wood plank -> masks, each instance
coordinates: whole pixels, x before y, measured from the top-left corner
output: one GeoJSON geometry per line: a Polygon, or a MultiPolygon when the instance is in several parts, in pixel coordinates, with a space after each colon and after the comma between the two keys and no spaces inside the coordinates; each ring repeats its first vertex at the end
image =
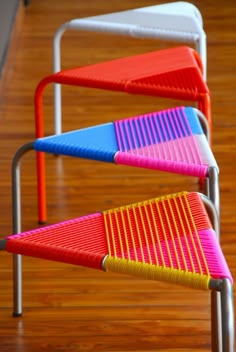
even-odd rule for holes
{"type": "MultiPolygon", "coordinates": [[[[2,251],[0,257],[0,352],[76,352],[80,351],[127,352],[136,351],[183,352],[210,351],[210,293],[175,286],[118,275],[32,258],[23,258],[24,284],[24,315],[20,318],[12,318],[12,256],[2,251]]],[[[80,1],[50,0],[46,1],[32,1],[19,15],[14,44],[4,74],[4,89],[0,90],[0,224],[1,238],[12,233],[11,194],[11,164],[14,153],[21,145],[34,139],[34,92],[37,85],[44,76],[52,72],[52,38],[58,26],[76,16],[82,17],[163,3],[157,0],[110,1],[102,0],[90,2],[80,1]]],[[[165,194],[184,190],[199,191],[198,181],[194,178],[101,163],[46,155],[47,168],[48,224],[89,213],[139,201],[165,194]]],[[[191,2],[198,6],[203,16],[208,45],[208,83],[212,97],[213,125],[213,151],[220,168],[221,196],[221,244],[232,273],[236,276],[235,211],[234,162],[236,155],[235,141],[236,129],[235,111],[236,63],[236,7],[234,1],[229,1],[225,4],[211,0],[191,2]]],[[[151,97],[134,96],[93,89],[69,87],[63,87],[63,130],[71,130],[178,105],[176,101],[151,97]]],[[[62,59],[64,68],[87,64],[122,56],[150,51],[176,44],[118,36],[107,36],[99,33],[71,32],[64,34],[62,59]]],[[[25,154],[22,163],[22,201],[23,231],[38,227],[35,167],[35,152],[25,154]]],[[[48,135],[53,132],[53,89],[51,85],[45,90],[44,101],[45,127],[48,135]]],[[[190,102],[180,102],[185,106],[190,102]]]]}

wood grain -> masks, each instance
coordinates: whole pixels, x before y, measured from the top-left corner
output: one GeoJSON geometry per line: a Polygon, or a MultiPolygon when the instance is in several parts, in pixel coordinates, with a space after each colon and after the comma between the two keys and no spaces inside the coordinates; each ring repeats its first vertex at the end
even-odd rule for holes
{"type": "MultiPolygon", "coordinates": [[[[12,258],[8,253],[0,252],[0,352],[25,352],[130,351],[149,352],[210,351],[210,298],[208,293],[122,276],[113,275],[63,264],[28,258],[23,259],[24,277],[24,313],[22,318],[12,318],[12,258]]],[[[11,159],[19,146],[34,139],[34,116],[33,101],[34,91],[41,78],[52,72],[52,38],[57,28],[63,23],[75,17],[82,17],[162,3],[156,0],[134,0],[122,1],[112,0],[70,1],[60,0],[40,1],[32,0],[29,6],[20,11],[17,23],[17,36],[2,79],[4,83],[0,99],[0,195],[1,207],[0,218],[1,238],[12,233],[11,208],[11,159]]],[[[235,118],[236,104],[235,94],[236,86],[236,1],[197,0],[192,2],[201,10],[208,41],[208,82],[212,97],[213,123],[213,150],[220,168],[221,196],[221,244],[233,275],[236,276],[235,211],[235,198],[236,122],[235,118]]],[[[198,190],[197,179],[148,170],[143,170],[63,157],[47,156],[48,223],[51,223],[168,193],[186,190],[198,190]]],[[[63,127],[64,131],[178,105],[176,101],[124,95],[119,93],[63,86],[63,127]]],[[[62,49],[63,69],[117,57],[149,51],[172,45],[168,43],[83,32],[68,32],[64,35],[62,49]]],[[[35,156],[33,152],[26,155],[22,164],[22,202],[23,230],[37,227],[35,156]]],[[[53,95],[52,86],[45,90],[44,101],[47,135],[53,131],[53,95]]]]}

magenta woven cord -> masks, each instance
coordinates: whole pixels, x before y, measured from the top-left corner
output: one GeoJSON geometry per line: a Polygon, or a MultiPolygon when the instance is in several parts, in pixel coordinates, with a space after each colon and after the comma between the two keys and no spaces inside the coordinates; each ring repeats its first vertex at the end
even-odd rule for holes
{"type": "Polygon", "coordinates": [[[162,160],[156,157],[145,156],[141,155],[137,155],[129,153],[118,152],[115,156],[115,163],[122,165],[127,165],[142,168],[152,169],[157,170],[177,173],[183,175],[188,175],[198,177],[205,177],[207,173],[208,167],[204,165],[197,165],[190,163],[189,164],[177,161],[169,160],[162,160]]]}
{"type": "Polygon", "coordinates": [[[228,278],[233,284],[233,279],[226,261],[222,251],[221,247],[217,238],[216,235],[213,230],[203,230],[199,232],[199,236],[203,247],[205,252],[206,259],[208,264],[209,271],[211,275],[212,278],[218,279],[223,278],[228,278]]]}
{"type": "Polygon", "coordinates": [[[7,237],[8,241],[6,247],[7,251],[24,255],[32,256],[40,258],[59,261],[73,264],[86,266],[101,269],[101,262],[103,258],[108,252],[104,225],[103,214],[97,213],[71,220],[47,226],[30,231],[27,231],[20,234],[7,237]]]}
{"type": "Polygon", "coordinates": [[[173,172],[202,177],[206,175],[208,168],[205,156],[205,150],[198,148],[199,143],[196,140],[196,136],[192,134],[188,121],[182,108],[176,108],[167,110],[163,112],[156,112],[114,122],[115,126],[119,151],[115,156],[115,163],[154,169],[158,169],[169,172],[173,172]]]}

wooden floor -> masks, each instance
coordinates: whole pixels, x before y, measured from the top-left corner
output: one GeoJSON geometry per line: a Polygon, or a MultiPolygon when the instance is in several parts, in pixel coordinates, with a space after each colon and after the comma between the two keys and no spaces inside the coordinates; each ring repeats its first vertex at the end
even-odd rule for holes
{"type": "MultiPolygon", "coordinates": [[[[0,252],[0,352],[22,352],[135,351],[210,351],[210,313],[209,294],[123,276],[112,275],[78,267],[24,257],[24,313],[22,318],[12,318],[12,258],[8,253],[0,252]]],[[[43,76],[52,72],[52,38],[59,25],[75,17],[81,17],[162,3],[157,0],[130,0],[126,1],[110,0],[71,1],[61,0],[32,0],[30,5],[19,14],[16,34],[1,87],[0,112],[0,230],[1,238],[12,233],[11,208],[11,160],[18,147],[34,138],[34,119],[33,98],[36,85],[43,76]]],[[[236,21],[236,1],[197,0],[192,2],[199,7],[204,19],[204,26],[208,39],[208,82],[212,95],[213,125],[213,149],[221,171],[221,226],[222,246],[233,275],[236,276],[235,205],[236,137],[236,21]]],[[[51,223],[168,193],[186,190],[198,190],[196,179],[81,160],[50,156],[47,161],[48,222],[51,223]]],[[[68,130],[176,105],[180,102],[92,90],[63,87],[63,129],[68,130]]],[[[63,38],[63,68],[82,65],[117,57],[154,50],[173,44],[83,32],[67,32],[63,38]]],[[[22,189],[23,195],[22,210],[24,230],[37,227],[36,185],[35,178],[35,153],[28,153],[22,164],[22,189]]],[[[52,133],[53,94],[51,86],[45,92],[46,134],[52,133]]]]}

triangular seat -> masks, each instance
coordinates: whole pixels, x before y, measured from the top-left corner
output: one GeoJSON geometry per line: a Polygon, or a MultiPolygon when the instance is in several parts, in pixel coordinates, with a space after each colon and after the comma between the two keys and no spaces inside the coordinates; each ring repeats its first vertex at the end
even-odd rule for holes
{"type": "Polygon", "coordinates": [[[7,237],[6,246],[7,251],[14,253],[89,267],[139,276],[150,279],[166,281],[186,286],[208,290],[210,279],[228,278],[232,283],[232,278],[200,194],[196,193],[181,192],[176,194],[161,197],[74,219],[7,237]]]}
{"type": "Polygon", "coordinates": [[[36,151],[41,151],[49,153],[79,157],[127,165],[154,169],[199,177],[206,177],[209,167],[217,167],[217,165],[206,138],[203,132],[196,109],[189,107],[179,107],[120,120],[113,122],[51,136],[38,139],[34,142],[34,147],[36,151]]]}
{"type": "Polygon", "coordinates": [[[130,93],[135,93],[162,96],[169,98],[181,99],[198,100],[201,95],[210,94],[202,75],[202,63],[193,48],[183,46],[172,48],[126,57],[82,67],[64,70],[54,74],[54,81],[58,83],[75,85],[112,90],[124,91],[130,93]]]}
{"type": "Polygon", "coordinates": [[[48,83],[56,83],[117,91],[135,94],[148,95],[167,98],[193,101],[198,103],[198,107],[206,117],[211,129],[211,120],[210,93],[202,73],[202,62],[197,52],[192,48],[185,46],[170,48],[156,51],[117,59],[86,66],[63,70],[48,76],[41,80],[36,90],[35,98],[36,120],[36,134],[38,138],[43,136],[41,127],[42,113],[42,106],[41,95],[44,88],[48,83]]]}
{"type": "Polygon", "coordinates": [[[34,146],[35,150],[54,154],[71,156],[96,160],[110,162],[114,162],[114,154],[118,151],[118,147],[113,123],[107,123],[82,129],[63,133],[59,135],[55,135],[38,139],[34,142],[34,146]]]}
{"type": "Polygon", "coordinates": [[[93,16],[82,18],[76,18],[69,21],[66,28],[71,29],[76,29],[96,31],[112,33],[118,33],[140,37],[149,38],[166,39],[178,41],[190,40],[194,42],[204,34],[203,25],[203,20],[200,12],[197,7],[190,3],[181,1],[183,2],[174,2],[143,7],[122,11],[93,16]]]}
{"type": "MultiPolygon", "coordinates": [[[[187,2],[180,1],[143,7],[86,17],[80,18],[74,18],[60,25],[56,31],[53,40],[53,72],[58,72],[62,70],[61,60],[63,60],[61,41],[66,31],[84,31],[91,32],[87,35],[92,36],[94,32],[99,32],[110,35],[115,34],[136,38],[149,39],[160,41],[170,41],[180,43],[187,43],[193,47],[200,55],[203,66],[203,76],[206,81],[207,61],[207,55],[206,34],[203,28],[203,21],[202,16],[197,7],[187,2]]],[[[54,110],[55,134],[62,133],[61,98],[61,88],[59,84],[54,87],[54,110]]]]}
{"type": "MultiPolygon", "coordinates": [[[[17,303],[14,315],[18,316],[22,314],[21,299],[21,275],[20,256],[22,255],[61,262],[116,273],[123,274],[185,286],[194,289],[211,291],[211,311],[212,341],[213,347],[221,343],[223,351],[234,352],[234,330],[233,279],[217,238],[218,228],[218,217],[213,206],[207,197],[195,192],[180,192],[96,213],[9,236],[0,241],[0,248],[14,254],[14,297],[17,303]]],[[[145,285],[143,279],[140,285],[145,285]]]]}
{"type": "MultiPolygon", "coordinates": [[[[163,97],[171,99],[187,100],[197,103],[197,107],[204,115],[208,121],[210,132],[211,130],[211,110],[210,93],[203,76],[203,69],[201,60],[197,52],[192,48],[185,46],[180,46],[156,51],[117,59],[92,65],[65,70],[47,76],[40,81],[35,92],[35,108],[36,138],[44,137],[43,116],[43,92],[46,86],[50,83],[55,83],[71,85],[92,88],[96,88],[135,94],[145,95],[157,97],[163,97]]],[[[44,157],[43,153],[38,153],[37,160],[38,176],[40,183],[44,184],[44,157]]],[[[38,198],[39,208],[44,208],[43,212],[45,215],[46,209],[45,200],[45,195],[40,194],[45,186],[38,187],[39,191],[38,198]]],[[[40,222],[45,221],[40,214],[40,222]]]]}

